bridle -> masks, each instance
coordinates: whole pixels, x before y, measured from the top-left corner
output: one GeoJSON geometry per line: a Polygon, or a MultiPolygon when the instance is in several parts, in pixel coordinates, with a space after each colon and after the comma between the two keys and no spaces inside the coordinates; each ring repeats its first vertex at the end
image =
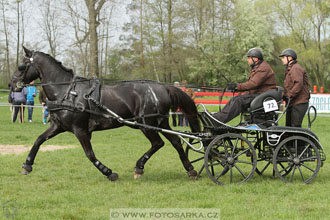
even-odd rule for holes
{"type": "Polygon", "coordinates": [[[25,85],[24,81],[27,77],[27,74],[31,66],[33,66],[41,79],[41,73],[37,67],[38,66],[34,65],[34,56],[35,52],[33,50],[32,53],[31,57],[24,56],[23,63],[20,64],[18,68],[18,72],[23,74],[21,74],[17,77],[14,76],[13,78],[17,80],[16,87],[19,88],[23,88],[25,85]]]}

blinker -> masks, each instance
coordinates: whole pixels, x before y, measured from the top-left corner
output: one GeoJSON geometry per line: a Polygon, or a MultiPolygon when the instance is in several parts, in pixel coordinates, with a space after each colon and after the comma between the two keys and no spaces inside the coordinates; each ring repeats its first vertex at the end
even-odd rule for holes
{"type": "Polygon", "coordinates": [[[25,71],[27,66],[25,63],[20,63],[18,66],[18,70],[21,72],[25,71]]]}

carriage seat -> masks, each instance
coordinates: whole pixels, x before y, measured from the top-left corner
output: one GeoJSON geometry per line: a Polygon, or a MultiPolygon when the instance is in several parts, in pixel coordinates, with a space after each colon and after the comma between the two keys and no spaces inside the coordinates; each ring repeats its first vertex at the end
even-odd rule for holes
{"type": "Polygon", "coordinates": [[[263,104],[266,101],[274,99],[277,103],[281,102],[282,98],[282,94],[284,89],[282,87],[278,87],[278,88],[271,90],[269,90],[255,97],[250,104],[250,106],[247,110],[247,111],[242,113],[241,115],[241,119],[240,124],[258,124],[259,126],[266,127],[272,126],[276,121],[278,117],[278,114],[274,111],[265,112],[265,110],[263,104]]]}
{"type": "Polygon", "coordinates": [[[284,89],[281,87],[277,87],[276,89],[270,90],[267,91],[259,95],[255,98],[254,98],[250,104],[250,108],[248,110],[249,112],[258,110],[262,108],[263,108],[263,102],[267,99],[272,99],[272,98],[276,100],[276,102],[280,102],[282,99],[282,94],[284,89]]]}

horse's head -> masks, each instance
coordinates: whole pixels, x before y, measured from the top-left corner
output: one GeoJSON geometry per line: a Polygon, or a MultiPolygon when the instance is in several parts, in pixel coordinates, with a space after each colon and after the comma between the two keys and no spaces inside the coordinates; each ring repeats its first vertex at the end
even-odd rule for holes
{"type": "Polygon", "coordinates": [[[25,50],[25,55],[23,61],[18,65],[18,69],[13,74],[11,82],[9,84],[12,88],[14,91],[18,91],[22,89],[25,85],[38,78],[40,78],[40,74],[35,65],[34,64],[34,51],[31,51],[23,46],[24,52],[25,50]]]}

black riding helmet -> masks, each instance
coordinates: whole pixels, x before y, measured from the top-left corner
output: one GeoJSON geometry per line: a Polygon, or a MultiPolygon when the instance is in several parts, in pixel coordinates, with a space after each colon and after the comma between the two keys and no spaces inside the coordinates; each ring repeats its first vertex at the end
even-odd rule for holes
{"type": "Polygon", "coordinates": [[[297,59],[297,55],[295,51],[295,50],[289,48],[284,50],[283,50],[280,56],[278,57],[280,57],[287,56],[285,57],[290,56],[295,60],[297,59]]]}
{"type": "Polygon", "coordinates": [[[263,60],[263,54],[261,50],[262,49],[256,48],[252,48],[248,51],[247,56],[248,57],[255,57],[259,59],[259,60],[263,60]]]}

